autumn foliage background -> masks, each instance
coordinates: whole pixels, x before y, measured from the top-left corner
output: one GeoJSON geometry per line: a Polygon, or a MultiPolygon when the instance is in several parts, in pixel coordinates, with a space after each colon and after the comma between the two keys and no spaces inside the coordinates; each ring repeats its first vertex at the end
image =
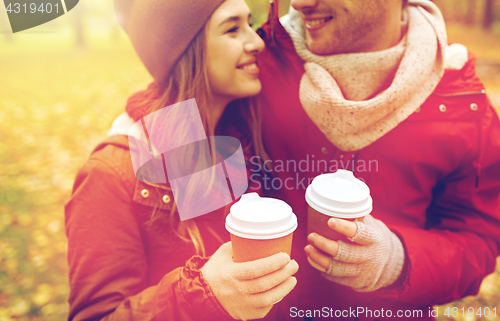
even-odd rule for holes
{"type": "MultiPolygon", "coordinates": [[[[64,205],[70,194],[76,172],[86,159],[94,146],[104,139],[113,119],[123,111],[127,97],[133,93],[146,87],[151,78],[133,51],[130,43],[116,23],[111,0],[81,0],[77,7],[65,15],[51,22],[16,34],[12,34],[3,5],[0,5],[0,321],[15,320],[65,320],[67,316],[68,283],[64,226],[64,205]]],[[[500,110],[500,4],[492,0],[440,0],[435,2],[442,8],[448,23],[449,41],[463,43],[478,56],[478,71],[496,108],[500,110]]],[[[498,307],[496,315],[500,315],[500,266],[497,271],[486,278],[478,295],[455,302],[448,306],[465,307],[498,307]]],[[[246,0],[251,7],[256,26],[266,19],[267,0],[246,0]]],[[[286,12],[289,4],[282,0],[282,12],[286,12]]],[[[467,320],[493,320],[493,318],[475,317],[467,320]]],[[[445,307],[440,309],[441,320],[446,320],[442,315],[445,307]]],[[[459,317],[451,320],[465,320],[459,317]]]]}

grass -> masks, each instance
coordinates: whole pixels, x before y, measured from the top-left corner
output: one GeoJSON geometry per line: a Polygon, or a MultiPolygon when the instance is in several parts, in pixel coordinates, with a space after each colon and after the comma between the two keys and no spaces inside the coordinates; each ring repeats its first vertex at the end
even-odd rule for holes
{"type": "Polygon", "coordinates": [[[111,46],[76,50],[64,48],[68,45],[63,43],[48,49],[31,46],[33,52],[17,49],[18,44],[23,49],[23,39],[17,43],[0,45],[3,51],[0,55],[0,140],[0,320],[64,320],[66,316],[68,289],[63,207],[70,194],[75,174],[95,146],[106,137],[106,133],[113,119],[123,111],[128,96],[147,85],[151,79],[128,43],[122,41],[111,46]]]}

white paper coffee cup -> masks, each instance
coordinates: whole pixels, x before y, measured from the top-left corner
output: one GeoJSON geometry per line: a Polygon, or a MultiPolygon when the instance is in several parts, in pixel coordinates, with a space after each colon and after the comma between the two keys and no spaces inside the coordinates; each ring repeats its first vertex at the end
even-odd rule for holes
{"type": "Polygon", "coordinates": [[[309,206],[308,213],[308,233],[315,232],[332,240],[343,239],[342,235],[329,228],[327,224],[328,220],[332,217],[351,220],[357,219],[361,220],[372,211],[372,201],[369,188],[365,183],[355,177],[351,171],[339,169],[334,173],[329,173],[320,175],[315,178],[306,190],[305,198],[309,206]]]}
{"type": "Polygon", "coordinates": [[[291,255],[291,246],[293,233],[297,227],[297,218],[293,212],[291,207],[285,202],[277,199],[260,197],[257,193],[243,194],[240,200],[231,206],[230,212],[226,219],[226,229],[230,232],[233,249],[233,257],[235,262],[241,262],[250,261],[265,257],[281,252],[291,255]]]}

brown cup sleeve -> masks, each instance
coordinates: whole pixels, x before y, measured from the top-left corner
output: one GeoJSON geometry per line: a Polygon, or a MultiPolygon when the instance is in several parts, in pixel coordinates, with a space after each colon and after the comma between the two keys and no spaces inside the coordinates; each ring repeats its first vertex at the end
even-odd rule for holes
{"type": "Polygon", "coordinates": [[[233,258],[235,262],[243,262],[256,260],[262,258],[268,257],[277,253],[283,252],[288,254],[290,257],[291,252],[293,233],[287,234],[289,235],[274,239],[260,240],[243,238],[230,233],[233,251],[233,258]]]}

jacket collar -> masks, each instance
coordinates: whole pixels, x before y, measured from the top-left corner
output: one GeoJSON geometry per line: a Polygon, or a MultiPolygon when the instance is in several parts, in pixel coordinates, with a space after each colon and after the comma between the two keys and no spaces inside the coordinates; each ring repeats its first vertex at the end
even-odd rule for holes
{"type": "MultiPolygon", "coordinates": [[[[135,203],[153,208],[156,208],[164,210],[170,210],[173,204],[173,199],[174,201],[172,190],[168,184],[152,184],[140,181],[135,176],[130,157],[124,161],[124,167],[119,169],[120,173],[122,173],[124,177],[123,178],[127,185],[131,186],[131,190],[132,198],[135,203]]],[[[110,145],[127,151],[127,156],[129,149],[128,136],[120,134],[110,136],[97,146],[92,153],[94,153],[110,145]]]]}

